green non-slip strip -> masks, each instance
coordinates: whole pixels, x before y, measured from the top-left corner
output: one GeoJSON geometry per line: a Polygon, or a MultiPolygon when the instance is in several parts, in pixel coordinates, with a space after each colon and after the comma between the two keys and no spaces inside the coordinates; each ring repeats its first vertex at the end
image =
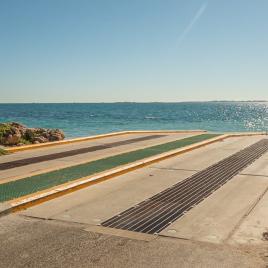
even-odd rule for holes
{"type": "Polygon", "coordinates": [[[9,183],[0,184],[0,202],[6,201],[26,195],[62,184],[71,181],[98,173],[123,165],[139,160],[176,149],[219,136],[221,134],[202,134],[199,135],[150,147],[105,158],[97,160],[87,163],[65,168],[34,176],[28,177],[15,181],[7,182],[9,183]]]}

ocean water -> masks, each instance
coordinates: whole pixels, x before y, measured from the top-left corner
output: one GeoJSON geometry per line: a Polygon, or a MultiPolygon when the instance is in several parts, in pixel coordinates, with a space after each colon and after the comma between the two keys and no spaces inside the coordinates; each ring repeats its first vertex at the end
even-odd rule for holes
{"type": "Polygon", "coordinates": [[[0,122],[16,121],[31,127],[58,128],[62,129],[68,138],[73,137],[78,137],[124,130],[161,130],[165,129],[169,130],[176,129],[202,129],[215,132],[244,131],[264,131],[268,130],[268,103],[264,102],[184,102],[180,103],[113,103],[109,104],[105,103],[69,104],[0,104],[0,122]]]}

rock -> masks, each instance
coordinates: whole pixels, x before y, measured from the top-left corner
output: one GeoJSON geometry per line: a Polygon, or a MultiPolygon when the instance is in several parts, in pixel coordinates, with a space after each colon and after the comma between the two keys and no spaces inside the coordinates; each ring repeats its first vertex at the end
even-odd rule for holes
{"type": "Polygon", "coordinates": [[[59,141],[64,139],[65,137],[64,133],[60,130],[58,129],[54,129],[56,130],[51,130],[49,134],[50,135],[49,138],[50,141],[59,141]]]}
{"type": "Polygon", "coordinates": [[[62,134],[58,133],[56,133],[52,134],[49,138],[50,141],[59,141],[64,139],[64,135],[63,137],[62,134]]]}
{"type": "Polygon", "coordinates": [[[12,123],[0,123],[0,144],[5,145],[10,145],[14,146],[14,145],[18,146],[23,144],[34,144],[43,143],[51,141],[57,141],[62,140],[66,137],[65,136],[62,130],[56,129],[34,128],[28,128],[25,126],[21,124],[14,122],[10,122],[12,123]]]}
{"type": "Polygon", "coordinates": [[[27,127],[19,123],[15,122],[11,122],[10,125],[15,127],[16,128],[20,129],[25,128],[27,127]]]}
{"type": "Polygon", "coordinates": [[[18,144],[21,138],[21,134],[19,133],[14,133],[16,134],[11,135],[13,134],[9,134],[6,139],[6,144],[10,145],[14,145],[18,144]]]}
{"type": "Polygon", "coordinates": [[[42,136],[37,136],[39,137],[34,137],[33,142],[33,143],[36,142],[40,143],[44,143],[50,141],[48,139],[42,136]]]}
{"type": "Polygon", "coordinates": [[[26,144],[22,143],[18,143],[17,146],[24,146],[26,144]]]}

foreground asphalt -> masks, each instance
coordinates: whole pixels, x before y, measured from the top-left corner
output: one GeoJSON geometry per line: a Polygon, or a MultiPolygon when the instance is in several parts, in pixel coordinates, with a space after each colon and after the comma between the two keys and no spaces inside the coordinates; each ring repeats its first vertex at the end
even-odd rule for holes
{"type": "Polygon", "coordinates": [[[226,245],[220,245],[170,238],[158,237],[150,241],[145,241],[109,235],[95,233],[86,231],[86,225],[67,223],[56,221],[43,220],[14,215],[10,215],[0,219],[0,267],[115,267],[185,267],[265,267],[265,257],[264,253],[256,248],[255,251],[244,249],[240,249],[226,245]]]}

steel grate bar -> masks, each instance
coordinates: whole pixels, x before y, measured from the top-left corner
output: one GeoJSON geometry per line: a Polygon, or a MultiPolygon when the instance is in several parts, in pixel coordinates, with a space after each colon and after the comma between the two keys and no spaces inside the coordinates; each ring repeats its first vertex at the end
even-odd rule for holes
{"type": "Polygon", "coordinates": [[[212,165],[207,168],[172,186],[144,201],[109,219],[100,224],[107,227],[152,234],[159,233],[169,225],[214,192],[244,169],[255,161],[268,151],[268,139],[264,139],[212,165]]]}

